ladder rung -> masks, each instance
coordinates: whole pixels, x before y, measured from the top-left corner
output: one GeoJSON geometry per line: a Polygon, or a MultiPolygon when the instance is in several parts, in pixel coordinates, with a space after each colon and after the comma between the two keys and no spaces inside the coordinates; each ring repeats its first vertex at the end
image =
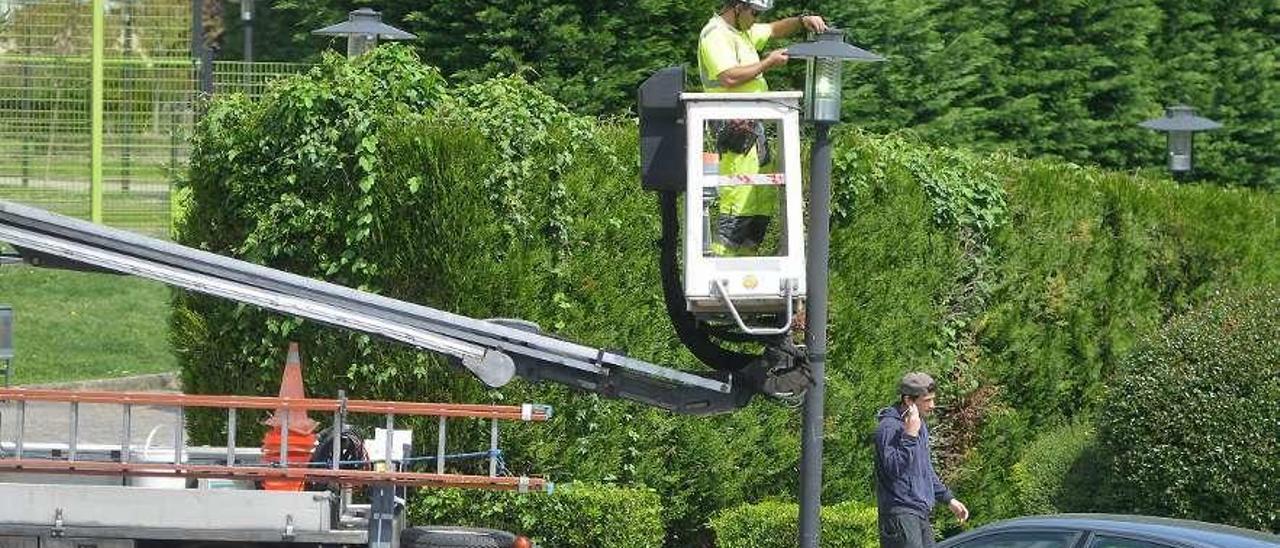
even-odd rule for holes
{"type": "Polygon", "coordinates": [[[709,188],[729,186],[742,186],[746,185],[767,186],[783,186],[785,183],[785,176],[781,173],[772,173],[768,174],[717,175],[705,175],[702,179],[704,188],[709,188]]]}

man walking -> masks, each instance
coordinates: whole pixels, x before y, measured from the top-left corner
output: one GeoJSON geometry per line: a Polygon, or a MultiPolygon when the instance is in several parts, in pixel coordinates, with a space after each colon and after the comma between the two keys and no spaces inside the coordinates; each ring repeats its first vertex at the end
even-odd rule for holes
{"type": "Polygon", "coordinates": [[[882,548],[926,548],[934,546],[934,534],[929,518],[936,501],[946,504],[961,523],[970,516],[967,507],[953,495],[939,479],[931,463],[928,430],[923,418],[931,414],[935,406],[936,384],[926,373],[914,372],[905,374],[899,384],[899,400],[896,405],[880,410],[875,438],[875,467],[880,539],[882,548]]]}

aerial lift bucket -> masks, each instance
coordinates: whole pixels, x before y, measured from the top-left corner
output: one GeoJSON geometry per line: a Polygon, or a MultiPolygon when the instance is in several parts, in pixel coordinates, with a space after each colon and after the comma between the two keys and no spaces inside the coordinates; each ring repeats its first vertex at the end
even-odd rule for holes
{"type": "Polygon", "coordinates": [[[772,92],[768,93],[681,93],[686,141],[684,284],[687,309],[698,317],[723,321],[749,335],[781,335],[787,333],[805,295],[805,268],[800,159],[799,92],[772,92]],[[748,230],[753,245],[734,251],[724,245],[728,223],[733,224],[731,200],[753,202],[761,211],[745,213],[738,221],[750,215],[757,226],[748,230]],[[725,149],[734,146],[730,128],[739,126],[746,139],[739,139],[740,155],[725,149]],[[756,325],[751,318],[773,317],[772,325],[756,325]]]}
{"type": "Polygon", "coordinates": [[[680,341],[704,364],[733,376],[736,383],[788,402],[799,402],[812,381],[803,349],[793,340],[792,325],[799,325],[806,291],[806,275],[800,159],[800,92],[732,93],[684,93],[685,73],[682,66],[659,70],[640,86],[638,100],[642,188],[658,192],[662,227],[659,262],[666,308],[680,341]],[[753,342],[764,346],[761,352],[731,343],[753,342]]]}

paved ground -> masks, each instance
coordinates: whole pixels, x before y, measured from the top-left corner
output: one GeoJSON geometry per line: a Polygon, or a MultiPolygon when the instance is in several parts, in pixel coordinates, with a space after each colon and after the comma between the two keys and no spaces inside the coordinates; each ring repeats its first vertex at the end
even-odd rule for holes
{"type": "MultiPolygon", "coordinates": [[[[67,443],[70,438],[70,405],[65,403],[31,402],[26,407],[24,426],[25,444],[54,443],[67,443]]],[[[110,444],[119,446],[123,436],[123,406],[96,404],[80,404],[77,438],[77,444],[110,444]]],[[[146,407],[136,407],[132,410],[130,439],[135,453],[142,448],[150,435],[152,448],[165,447],[172,449],[177,416],[173,409],[146,407]]],[[[16,403],[8,402],[0,404],[0,443],[7,445],[16,441],[18,426],[16,403]]]]}
{"type": "MultiPolygon", "coordinates": [[[[32,402],[27,404],[24,423],[24,438],[26,444],[53,443],[67,443],[70,438],[70,405],[65,403],[32,402]]],[[[77,444],[111,444],[119,447],[123,436],[123,406],[99,404],[81,404],[79,410],[77,444]]],[[[140,450],[151,436],[151,447],[167,447],[172,451],[176,421],[176,411],[172,409],[135,406],[132,411],[130,439],[135,451],[140,450]]],[[[138,391],[177,391],[176,377],[172,374],[162,374],[126,378],[29,387],[84,390],[138,391]]],[[[0,402],[0,445],[7,445],[16,441],[18,422],[15,402],[0,402]]]]}

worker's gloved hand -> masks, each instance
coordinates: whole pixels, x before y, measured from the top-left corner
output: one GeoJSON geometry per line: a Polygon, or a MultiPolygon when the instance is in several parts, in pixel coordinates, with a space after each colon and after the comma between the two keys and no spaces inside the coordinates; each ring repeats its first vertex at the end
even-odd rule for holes
{"type": "Polygon", "coordinates": [[[800,20],[803,26],[810,31],[820,33],[827,31],[829,27],[824,18],[818,15],[805,15],[800,17],[800,20]]]}
{"type": "Polygon", "coordinates": [[[782,48],[771,51],[767,53],[765,59],[761,62],[769,69],[784,65],[788,62],[789,56],[785,48],[782,48]]]}

